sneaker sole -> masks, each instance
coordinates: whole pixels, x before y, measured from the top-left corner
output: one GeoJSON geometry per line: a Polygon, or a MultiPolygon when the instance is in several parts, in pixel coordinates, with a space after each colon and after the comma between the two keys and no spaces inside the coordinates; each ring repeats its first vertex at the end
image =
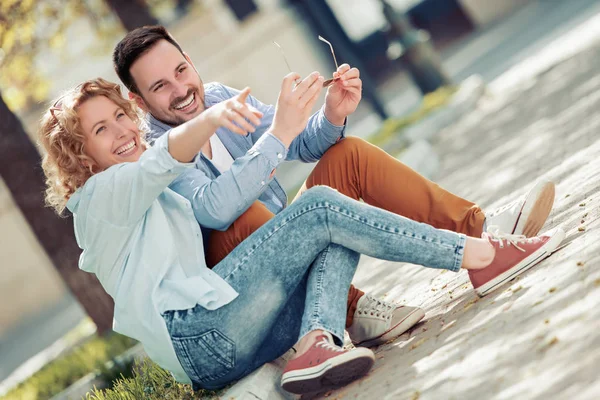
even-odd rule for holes
{"type": "Polygon", "coordinates": [[[344,386],[366,375],[372,367],[375,359],[372,351],[365,349],[355,349],[350,352],[331,359],[317,366],[289,372],[284,374],[281,381],[281,387],[288,392],[296,394],[303,394],[339,388],[344,386]],[[363,354],[356,356],[356,351],[362,351],[363,354]]]}
{"type": "Polygon", "coordinates": [[[526,200],[514,230],[512,234],[521,234],[527,237],[532,237],[537,235],[545,223],[552,209],[555,198],[555,183],[546,181],[537,183],[526,200]]]}
{"type": "Polygon", "coordinates": [[[551,239],[539,249],[520,262],[510,269],[499,275],[495,278],[487,282],[474,290],[480,297],[482,297],[491,292],[506,282],[523,273],[549,256],[550,256],[565,238],[565,233],[561,228],[556,228],[556,231],[552,235],[551,239]]]}
{"type": "Polygon", "coordinates": [[[398,337],[407,331],[424,318],[425,313],[421,308],[416,308],[413,312],[409,314],[400,322],[394,327],[380,336],[372,339],[356,343],[352,343],[356,346],[363,347],[373,347],[387,342],[398,337]]]}

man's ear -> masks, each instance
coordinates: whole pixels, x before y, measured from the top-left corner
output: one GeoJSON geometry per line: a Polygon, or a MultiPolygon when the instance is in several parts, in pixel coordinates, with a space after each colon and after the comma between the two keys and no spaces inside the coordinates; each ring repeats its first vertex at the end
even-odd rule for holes
{"type": "Polygon", "coordinates": [[[183,52],[182,53],[183,55],[186,60],[194,69],[198,75],[200,75],[198,71],[193,63],[187,53],[183,52]]]}
{"type": "Polygon", "coordinates": [[[142,109],[144,112],[148,112],[148,108],[144,100],[141,96],[130,91],[128,94],[129,99],[134,101],[138,107],[142,109]]]}

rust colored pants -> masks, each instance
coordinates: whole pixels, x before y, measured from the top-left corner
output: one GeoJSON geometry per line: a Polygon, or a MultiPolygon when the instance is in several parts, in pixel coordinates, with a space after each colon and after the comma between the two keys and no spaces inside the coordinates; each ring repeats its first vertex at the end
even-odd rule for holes
{"type": "MultiPolygon", "coordinates": [[[[395,213],[419,222],[423,222],[438,228],[445,229],[476,237],[481,235],[485,217],[481,209],[474,204],[456,196],[423,177],[377,147],[361,139],[354,137],[348,137],[334,145],[325,153],[299,191],[296,198],[309,188],[316,185],[327,185],[354,199],[361,199],[366,203],[395,213]]],[[[206,251],[207,264],[211,268],[228,255],[235,247],[272,217],[274,215],[261,203],[257,201],[225,231],[212,231],[206,251]]],[[[352,285],[349,292],[346,327],[351,324],[358,300],[364,293],[352,285]]]]}

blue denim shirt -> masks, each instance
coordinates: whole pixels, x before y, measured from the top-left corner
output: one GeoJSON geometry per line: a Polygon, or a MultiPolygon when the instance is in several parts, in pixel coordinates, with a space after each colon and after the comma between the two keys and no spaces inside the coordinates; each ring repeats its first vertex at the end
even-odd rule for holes
{"type": "MultiPolygon", "coordinates": [[[[119,164],[93,176],[71,196],[66,207],[73,213],[75,235],[82,252],[79,262],[80,269],[95,274],[115,303],[113,329],[140,341],[150,357],[162,367],[172,372],[178,381],[190,383],[175,354],[162,314],[169,310],[185,310],[199,305],[209,310],[220,308],[235,299],[238,293],[214,272],[206,267],[202,236],[189,200],[167,187],[181,174],[193,168],[197,159],[190,163],[180,163],[172,158],[168,151],[168,134],[157,139],[153,147],[145,151],[137,162],[119,164]]],[[[255,170],[267,174],[282,161],[275,155],[285,150],[284,146],[271,135],[264,135],[254,145],[245,159],[238,162],[238,168],[255,170]]]]}
{"type": "MultiPolygon", "coordinates": [[[[264,114],[261,123],[253,133],[247,136],[238,135],[225,128],[218,129],[216,133],[235,161],[230,170],[221,174],[208,158],[200,153],[195,169],[188,170],[176,179],[169,187],[191,201],[197,221],[205,228],[224,230],[234,221],[257,199],[264,203],[271,212],[278,213],[287,205],[287,196],[277,179],[269,177],[273,170],[257,169],[255,164],[246,161],[253,156],[251,148],[262,138],[266,136],[271,137],[269,143],[276,141],[283,145],[270,134],[264,135],[272,125],[276,107],[270,105],[266,105],[249,95],[246,101],[264,114]]],[[[305,162],[316,162],[334,144],[344,136],[346,126],[336,126],[327,121],[322,108],[309,119],[306,129],[291,143],[287,152],[274,144],[264,151],[274,151],[269,155],[285,160],[299,160],[305,162]]],[[[235,96],[239,91],[219,83],[213,82],[205,85],[205,106],[209,107],[235,96]]],[[[147,120],[151,130],[149,136],[150,143],[172,128],[149,115],[147,120]]]]}

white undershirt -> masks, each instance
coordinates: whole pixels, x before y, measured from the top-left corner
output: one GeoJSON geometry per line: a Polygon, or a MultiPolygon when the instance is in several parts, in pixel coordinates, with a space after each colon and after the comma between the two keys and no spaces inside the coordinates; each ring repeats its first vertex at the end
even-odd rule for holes
{"type": "Polygon", "coordinates": [[[209,158],[215,167],[222,173],[230,169],[234,161],[232,157],[216,134],[213,134],[210,138],[210,142],[212,153],[212,159],[209,158]]]}

